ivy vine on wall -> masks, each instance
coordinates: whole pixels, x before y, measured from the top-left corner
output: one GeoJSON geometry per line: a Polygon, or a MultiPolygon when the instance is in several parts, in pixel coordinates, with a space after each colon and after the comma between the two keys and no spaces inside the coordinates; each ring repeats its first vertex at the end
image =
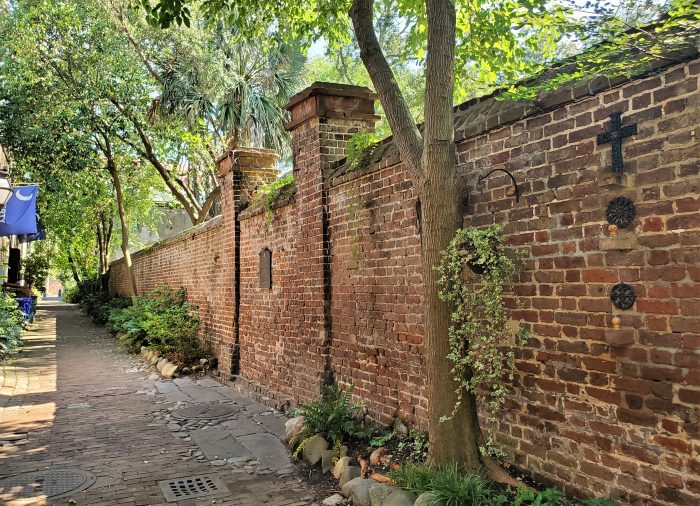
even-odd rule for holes
{"type": "MultiPolygon", "coordinates": [[[[473,393],[495,414],[503,404],[507,391],[506,379],[512,382],[514,374],[513,330],[509,324],[510,318],[504,302],[504,295],[514,281],[521,267],[523,255],[507,243],[502,233],[503,225],[497,225],[486,229],[470,230],[460,229],[442,255],[441,263],[434,267],[439,275],[440,298],[453,306],[449,335],[450,343],[449,359],[453,362],[452,373],[457,385],[458,400],[452,413],[442,419],[452,417],[467,392],[473,393]]],[[[525,344],[529,334],[527,329],[519,327],[515,334],[515,341],[517,345],[525,344]]]]}

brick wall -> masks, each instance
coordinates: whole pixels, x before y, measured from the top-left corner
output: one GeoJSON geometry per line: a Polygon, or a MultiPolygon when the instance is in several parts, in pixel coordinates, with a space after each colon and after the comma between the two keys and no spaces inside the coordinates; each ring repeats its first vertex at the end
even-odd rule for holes
{"type": "Polygon", "coordinates": [[[528,346],[518,352],[518,381],[505,415],[493,424],[506,448],[513,448],[516,462],[540,479],[581,494],[610,494],[630,503],[698,504],[700,500],[700,409],[700,222],[698,118],[700,114],[699,64],[697,60],[569,104],[484,133],[458,143],[459,170],[471,180],[470,207],[464,221],[466,228],[504,222],[512,243],[529,252],[528,269],[514,290],[522,309],[511,299],[513,319],[526,322],[533,332],[528,346]],[[610,177],[611,144],[596,145],[596,135],[610,129],[610,113],[623,112],[623,125],[638,123],[638,134],[623,141],[626,174],[620,180],[610,177]],[[620,231],[617,240],[610,240],[604,213],[609,201],[622,195],[635,201],[637,217],[629,228],[620,231]],[[524,194],[519,203],[505,195],[510,183],[506,175],[491,177],[481,189],[476,186],[476,176],[495,167],[513,171],[524,194]],[[635,306],[626,312],[614,308],[609,297],[611,287],[620,281],[634,286],[638,297],[635,306]],[[621,330],[610,331],[613,315],[621,317],[621,330]],[[610,346],[607,340],[621,337],[629,344],[610,346]]]}
{"type": "Polygon", "coordinates": [[[314,374],[320,366],[313,365],[317,356],[309,350],[307,342],[300,334],[300,300],[293,295],[296,291],[300,273],[295,267],[296,241],[299,230],[295,204],[291,204],[274,210],[241,217],[241,270],[240,331],[242,374],[247,378],[268,386],[281,393],[305,399],[313,398],[318,392],[318,382],[314,374]],[[259,253],[266,247],[272,252],[272,289],[260,288],[259,277],[259,253]]]}
{"type": "Polygon", "coordinates": [[[415,212],[416,198],[406,174],[395,158],[377,164],[377,170],[359,179],[354,172],[333,178],[329,198],[329,217],[331,245],[333,366],[337,379],[344,383],[355,385],[355,393],[363,398],[373,416],[388,424],[396,415],[411,423],[422,422],[427,419],[427,401],[424,397],[422,318],[422,283],[418,226],[415,212]]]}
{"type": "MultiPolygon", "coordinates": [[[[202,225],[133,254],[132,262],[137,284],[138,295],[142,295],[159,286],[168,286],[175,290],[181,287],[185,288],[188,301],[197,308],[202,321],[202,335],[221,359],[227,357],[225,342],[231,342],[233,323],[230,309],[232,305],[232,284],[229,270],[226,265],[225,242],[226,242],[225,227],[221,215],[202,225]]],[[[128,293],[127,278],[124,273],[124,261],[122,259],[112,263],[110,273],[110,290],[114,293],[128,293]]]]}
{"type": "MultiPolygon", "coordinates": [[[[526,269],[508,302],[513,318],[531,328],[530,344],[517,351],[517,379],[505,410],[497,420],[485,420],[516,464],[539,480],[582,496],[609,495],[631,504],[697,504],[700,499],[699,419],[700,415],[700,271],[698,267],[700,227],[698,116],[700,60],[693,60],[642,77],[599,80],[549,93],[538,104],[515,104],[489,97],[462,105],[455,110],[458,170],[470,182],[469,206],[463,222],[469,228],[504,222],[511,242],[529,253],[526,269]],[[609,129],[611,112],[622,112],[623,125],[638,123],[638,134],[624,140],[624,177],[611,176],[611,144],[597,145],[595,136],[609,129]],[[632,225],[611,240],[604,213],[608,202],[619,195],[633,199],[637,215],[632,225]],[[627,311],[614,310],[609,297],[611,287],[622,280],[637,289],[637,303],[627,311]],[[508,176],[497,172],[480,185],[476,177],[498,167],[513,173],[523,194],[516,204],[508,176]],[[614,315],[620,316],[621,329],[611,330],[614,315]]],[[[256,204],[241,212],[246,191],[245,170],[229,167],[220,224],[206,225],[193,240],[176,242],[134,256],[140,292],[151,278],[170,279],[170,271],[188,271],[188,296],[197,297],[198,276],[189,274],[204,250],[208,227],[230,227],[219,239],[230,254],[216,275],[211,266],[200,276],[223,276],[232,287],[223,312],[235,315],[234,331],[220,330],[223,344],[241,349],[240,376],[298,400],[317,397],[321,383],[332,379],[355,386],[373,418],[388,422],[397,416],[423,427],[425,421],[420,248],[414,192],[390,139],[360,161],[338,163],[350,134],[372,127],[371,95],[359,88],[316,85],[296,97],[291,104],[296,195],[270,208],[256,204]],[[265,247],[272,251],[272,289],[259,287],[259,252],[265,247]]],[[[111,281],[120,282],[117,264],[111,281]]]]}

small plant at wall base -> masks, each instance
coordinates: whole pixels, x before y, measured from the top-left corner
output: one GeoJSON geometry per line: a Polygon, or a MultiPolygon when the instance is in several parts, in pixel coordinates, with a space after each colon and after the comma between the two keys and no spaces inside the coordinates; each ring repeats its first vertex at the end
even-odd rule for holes
{"type": "Polygon", "coordinates": [[[5,357],[17,349],[21,343],[21,334],[24,327],[24,320],[22,311],[20,310],[17,302],[13,296],[4,293],[0,293],[0,359],[5,357]]]}
{"type": "Polygon", "coordinates": [[[336,385],[325,386],[322,400],[299,404],[299,409],[291,413],[295,416],[304,415],[304,422],[302,430],[290,441],[290,445],[299,452],[307,440],[317,434],[325,438],[333,445],[339,442],[346,441],[354,437],[365,435],[365,426],[356,417],[364,412],[364,406],[360,402],[353,403],[351,397],[353,386],[348,387],[344,390],[339,389],[336,385]]]}
{"type": "MultiPolygon", "coordinates": [[[[509,382],[513,382],[514,354],[512,347],[513,333],[509,325],[509,316],[505,306],[503,296],[518,274],[522,255],[506,243],[502,224],[480,230],[459,230],[449,245],[442,253],[442,262],[435,268],[439,276],[440,298],[453,306],[449,333],[450,351],[448,358],[453,362],[452,373],[457,385],[457,402],[452,413],[444,415],[443,420],[453,416],[466,394],[475,395],[487,405],[492,413],[496,413],[505,401],[507,388],[503,381],[505,375],[509,382]],[[484,274],[479,277],[473,273],[479,272],[484,274]]],[[[529,334],[525,328],[519,328],[515,335],[517,344],[525,344],[529,334]]]]}
{"type": "Polygon", "coordinates": [[[426,461],[428,453],[429,444],[427,435],[418,429],[411,429],[405,439],[399,442],[398,447],[398,451],[406,451],[408,459],[415,464],[421,464],[426,461]]]}

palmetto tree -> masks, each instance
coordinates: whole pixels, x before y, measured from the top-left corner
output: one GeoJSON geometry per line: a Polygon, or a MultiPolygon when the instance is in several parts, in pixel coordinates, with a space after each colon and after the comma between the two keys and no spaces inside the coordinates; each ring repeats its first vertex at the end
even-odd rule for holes
{"type": "Polygon", "coordinates": [[[191,125],[210,138],[214,145],[209,147],[212,154],[239,146],[273,148],[283,157],[289,155],[288,135],[284,127],[288,117],[284,106],[295,91],[301,86],[305,59],[299,50],[287,45],[264,48],[243,42],[229,43],[224,29],[219,28],[216,32],[206,65],[196,64],[187,60],[177,61],[163,73],[161,95],[154,100],[150,116],[165,115],[181,115],[191,125]]]}

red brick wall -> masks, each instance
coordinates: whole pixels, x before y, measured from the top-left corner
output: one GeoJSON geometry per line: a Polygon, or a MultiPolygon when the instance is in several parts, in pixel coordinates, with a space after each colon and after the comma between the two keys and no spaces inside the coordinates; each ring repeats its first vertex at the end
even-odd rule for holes
{"type": "Polygon", "coordinates": [[[384,422],[390,422],[397,416],[412,423],[426,420],[427,401],[422,397],[424,388],[422,321],[422,281],[420,263],[420,243],[415,212],[416,197],[405,173],[399,165],[388,166],[384,161],[383,168],[366,176],[338,182],[331,190],[328,201],[331,245],[333,365],[336,377],[341,382],[355,385],[355,393],[363,399],[372,415],[384,422]]]}
{"type": "Polygon", "coordinates": [[[301,323],[299,301],[294,295],[297,290],[297,283],[301,274],[295,267],[296,247],[296,238],[299,231],[296,209],[294,204],[241,219],[241,316],[240,321],[241,373],[247,378],[268,386],[279,392],[298,398],[311,399],[318,392],[318,383],[314,373],[316,366],[306,367],[304,363],[313,362],[316,358],[300,334],[301,323]],[[272,289],[260,288],[259,277],[259,254],[265,247],[272,251],[272,289]]]}
{"type": "Polygon", "coordinates": [[[524,193],[519,203],[504,194],[509,185],[506,176],[491,176],[484,189],[470,192],[470,209],[464,220],[466,228],[503,222],[512,242],[529,252],[528,270],[514,289],[523,308],[511,311],[514,319],[526,322],[533,332],[528,346],[518,352],[518,380],[506,413],[494,424],[505,447],[513,449],[516,462],[539,478],[580,494],[610,494],[630,503],[700,504],[700,298],[700,176],[698,60],[545,113],[483,134],[459,144],[459,170],[468,176],[474,189],[477,175],[495,167],[512,170],[524,193]],[[610,128],[610,112],[623,112],[623,124],[638,123],[638,134],[623,141],[626,179],[617,186],[607,177],[611,160],[611,145],[596,146],[596,135],[610,128]],[[636,203],[637,219],[618,236],[636,243],[629,252],[609,245],[605,208],[616,196],[627,196],[636,203]],[[634,286],[638,297],[634,308],[623,312],[613,308],[609,296],[612,285],[622,281],[634,286]],[[621,317],[621,331],[632,338],[633,343],[613,348],[604,339],[615,313],[621,317]]]}
{"type": "MultiPolygon", "coordinates": [[[[470,181],[469,208],[464,220],[466,228],[505,222],[510,241],[530,253],[526,271],[513,291],[522,307],[509,298],[513,318],[532,328],[529,345],[518,351],[517,380],[505,411],[494,421],[486,421],[517,465],[543,481],[581,495],[610,495],[632,504],[697,504],[700,499],[699,419],[700,415],[700,254],[700,201],[698,197],[700,145],[697,141],[700,94],[697,89],[700,64],[697,60],[630,82],[600,83],[558,92],[549,112],[536,112],[526,106],[516,115],[506,102],[479,101],[457,110],[458,170],[470,181]],[[624,140],[625,176],[618,182],[609,176],[611,147],[596,145],[596,135],[608,129],[610,112],[623,112],[623,123],[638,122],[638,135],[624,140]],[[604,210],[611,199],[621,195],[633,199],[638,214],[631,228],[619,231],[619,243],[609,242],[604,210]],[[639,297],[633,309],[615,311],[608,296],[612,286],[621,280],[634,286],[639,297]],[[508,195],[509,178],[497,172],[480,187],[476,178],[495,167],[512,171],[523,193],[520,202],[508,195]],[[610,347],[605,334],[631,338],[631,344],[610,347]],[[620,334],[609,334],[614,313],[621,316],[620,334]]],[[[420,243],[416,228],[415,195],[405,172],[390,148],[360,170],[336,170],[332,161],[342,156],[347,136],[367,125],[367,110],[357,124],[342,116],[313,117],[327,110],[305,94],[292,109],[297,201],[269,212],[245,211],[240,216],[240,339],[242,376],[299,399],[313,399],[330,371],[341,384],[352,383],[374,417],[387,422],[396,415],[423,426],[426,416],[422,347],[420,243]],[[258,255],[264,246],[273,251],[272,290],[259,289],[258,255]]],[[[198,237],[134,256],[140,292],[145,280],[172,279],[174,284],[189,282],[188,295],[203,298],[191,269],[206,254],[207,230],[198,237]]],[[[235,279],[231,254],[218,270],[211,265],[199,273],[205,285],[235,279]]],[[[233,222],[232,204],[224,202],[224,224],[233,222]]],[[[235,295],[227,298],[223,317],[234,311],[235,295]]],[[[233,337],[221,328],[221,338],[231,344],[233,337]]],[[[232,231],[223,247],[236,242],[232,231]]]]}
{"type": "MultiPolygon", "coordinates": [[[[226,245],[226,229],[221,215],[198,227],[132,255],[132,262],[137,284],[138,295],[142,295],[158,286],[167,286],[175,290],[181,287],[185,288],[188,301],[197,307],[202,323],[201,333],[220,359],[226,360],[229,355],[228,346],[223,343],[231,342],[233,325],[232,312],[232,285],[230,268],[227,264],[226,245]]],[[[111,263],[110,288],[113,293],[128,293],[127,278],[124,274],[124,259],[111,263]]]]}

